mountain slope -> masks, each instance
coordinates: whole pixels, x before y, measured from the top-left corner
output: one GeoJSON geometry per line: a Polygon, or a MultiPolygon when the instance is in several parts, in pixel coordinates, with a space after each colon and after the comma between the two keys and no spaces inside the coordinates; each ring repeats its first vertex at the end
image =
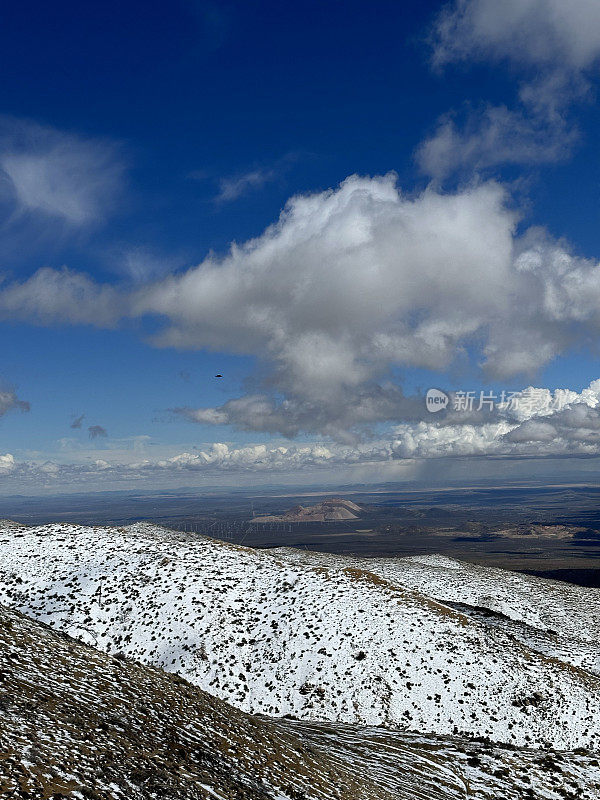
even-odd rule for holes
{"type": "Polygon", "coordinates": [[[571,800],[600,797],[600,765],[595,754],[518,749],[465,740],[455,737],[433,737],[394,731],[383,728],[360,728],[322,723],[288,723],[283,721],[278,723],[311,742],[320,751],[331,752],[345,761],[351,769],[360,774],[367,774],[377,786],[396,792],[394,800],[511,800],[571,800]]]}
{"type": "Polygon", "coordinates": [[[405,730],[484,737],[521,746],[597,747],[600,742],[600,679],[587,671],[542,653],[503,630],[402,584],[401,575],[389,580],[351,560],[336,557],[316,563],[305,563],[313,554],[256,551],[142,525],[119,529],[50,525],[46,527],[5,531],[1,536],[0,601],[111,652],[119,652],[180,674],[195,684],[248,712],[371,725],[387,724],[405,730]]]}
{"type": "Polygon", "coordinates": [[[530,796],[553,800],[598,798],[600,787],[600,766],[593,754],[524,751],[447,738],[436,738],[356,727],[255,719],[210,696],[174,675],[101,653],[20,614],[0,607],[0,795],[33,800],[54,797],[99,800],[144,800],[154,798],[197,800],[392,800],[463,800],[467,791],[472,800],[518,800],[530,796]]]}
{"type": "Polygon", "coordinates": [[[329,568],[343,564],[368,571],[395,585],[421,592],[484,624],[504,631],[533,650],[600,675],[600,590],[462,562],[445,556],[433,555],[402,558],[365,558],[335,555],[281,548],[273,552],[290,563],[329,568]]]}
{"type": "MultiPolygon", "coordinates": [[[[600,590],[587,588],[500,569],[461,562],[445,556],[428,555],[402,558],[363,558],[349,557],[354,566],[370,570],[388,580],[419,591],[425,591],[429,596],[487,608],[540,629],[555,629],[566,635],[578,637],[585,641],[600,643],[600,590]]],[[[287,558],[298,558],[303,563],[323,563],[329,559],[335,564],[339,557],[286,549],[277,552],[285,553],[287,558]]]]}
{"type": "Polygon", "coordinates": [[[221,798],[225,800],[283,800],[287,798],[379,798],[387,800],[392,796],[363,777],[352,776],[349,769],[303,743],[289,732],[252,718],[188,684],[176,676],[105,655],[9,610],[0,609],[0,646],[2,722],[0,728],[0,795],[35,798],[74,796],[93,798],[221,798]]]}

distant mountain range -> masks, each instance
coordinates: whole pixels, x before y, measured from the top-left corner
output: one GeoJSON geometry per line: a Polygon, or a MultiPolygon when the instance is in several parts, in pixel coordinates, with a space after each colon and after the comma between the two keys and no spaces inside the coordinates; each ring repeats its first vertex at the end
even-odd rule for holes
{"type": "Polygon", "coordinates": [[[352,501],[336,498],[330,498],[311,506],[298,505],[280,515],[266,515],[254,517],[252,521],[256,523],[283,522],[324,522],[359,518],[362,512],[361,507],[352,501]]]}

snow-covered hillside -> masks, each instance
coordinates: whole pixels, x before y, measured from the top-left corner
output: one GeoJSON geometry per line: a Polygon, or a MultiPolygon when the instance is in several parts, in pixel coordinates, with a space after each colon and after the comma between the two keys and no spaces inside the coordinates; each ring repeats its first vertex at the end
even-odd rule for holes
{"type": "Polygon", "coordinates": [[[287,800],[300,797],[315,800],[391,800],[393,796],[364,777],[353,775],[346,765],[307,746],[290,732],[253,718],[162,671],[113,658],[56,633],[22,615],[0,608],[0,649],[2,720],[0,727],[0,796],[24,798],[90,798],[94,800],[125,800],[145,798],[240,800],[287,800]]]}
{"type": "Polygon", "coordinates": [[[596,800],[600,786],[600,766],[593,753],[543,753],[451,738],[429,737],[380,729],[252,718],[175,676],[157,669],[101,653],[20,614],[0,607],[0,702],[3,714],[0,729],[0,796],[38,800],[57,798],[100,800],[366,800],[464,800],[467,788],[471,800],[519,800],[530,796],[553,800],[596,800]]]}
{"type": "MultiPolygon", "coordinates": [[[[481,736],[517,745],[594,748],[600,746],[600,679],[591,672],[539,651],[500,626],[449,605],[466,599],[455,590],[446,604],[442,579],[434,580],[441,564],[434,560],[399,559],[389,563],[390,576],[373,563],[363,564],[341,557],[325,557],[320,563],[311,553],[257,551],[143,525],[120,529],[51,525],[40,528],[0,529],[0,601],[114,654],[119,652],[181,674],[196,685],[248,712],[372,725],[387,724],[404,730],[481,736]],[[414,574],[423,568],[419,586],[414,574]]],[[[522,577],[522,599],[510,592],[522,620],[528,621],[528,604],[545,602],[544,582],[522,577]],[[527,600],[526,581],[533,587],[527,600]]],[[[475,576],[477,598],[498,591],[499,576],[487,583],[485,571],[475,576]]],[[[560,607],[560,596],[551,592],[557,631],[560,622],[567,631],[570,606],[560,607]]],[[[472,568],[453,562],[456,586],[470,578],[472,568]]]]}
{"type": "Polygon", "coordinates": [[[577,637],[584,641],[600,643],[600,591],[496,568],[485,567],[460,561],[441,555],[432,555],[397,558],[362,558],[350,556],[339,556],[311,551],[283,548],[272,551],[288,561],[324,566],[340,564],[342,560],[347,564],[373,572],[391,582],[424,592],[432,597],[489,609],[542,630],[559,630],[562,635],[577,637]]]}
{"type": "Polygon", "coordinates": [[[367,570],[393,584],[421,592],[490,627],[499,628],[538,652],[600,675],[600,590],[462,562],[440,555],[421,556],[402,558],[363,558],[281,548],[273,552],[286,561],[328,568],[343,564],[358,569],[367,570]]]}

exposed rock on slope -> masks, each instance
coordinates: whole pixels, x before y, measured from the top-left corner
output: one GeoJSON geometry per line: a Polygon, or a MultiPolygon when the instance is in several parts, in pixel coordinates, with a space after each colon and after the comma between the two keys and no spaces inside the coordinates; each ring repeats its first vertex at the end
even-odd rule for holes
{"type": "Polygon", "coordinates": [[[600,741],[600,679],[592,673],[551,656],[510,632],[442,602],[440,584],[434,584],[437,600],[403,582],[402,560],[397,560],[391,578],[350,559],[333,557],[311,564],[312,554],[252,550],[142,525],[120,530],[53,525],[1,535],[0,600],[112,653],[120,652],[177,673],[247,712],[364,724],[387,724],[401,729],[444,734],[466,734],[524,746],[596,747],[600,741]]]}

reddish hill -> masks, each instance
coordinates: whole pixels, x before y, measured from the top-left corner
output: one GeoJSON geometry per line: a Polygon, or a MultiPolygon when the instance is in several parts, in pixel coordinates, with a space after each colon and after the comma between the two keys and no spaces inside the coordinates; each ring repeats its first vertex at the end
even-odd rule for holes
{"type": "Polygon", "coordinates": [[[258,523],[277,522],[320,522],[353,519],[358,519],[362,512],[361,507],[352,501],[336,498],[329,498],[319,503],[311,506],[298,505],[281,515],[271,515],[255,517],[253,521],[258,523]]]}

